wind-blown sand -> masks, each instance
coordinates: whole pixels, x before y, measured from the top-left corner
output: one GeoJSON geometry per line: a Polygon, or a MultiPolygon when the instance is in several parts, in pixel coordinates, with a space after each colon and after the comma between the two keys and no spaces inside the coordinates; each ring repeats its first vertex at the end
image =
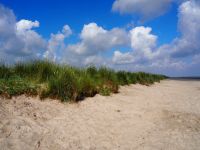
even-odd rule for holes
{"type": "Polygon", "coordinates": [[[55,100],[49,100],[41,101],[36,98],[30,98],[23,96],[17,97],[10,100],[1,98],[0,101],[0,150],[30,150],[34,149],[45,150],[79,150],[77,149],[86,150],[136,150],[151,150],[200,150],[200,81],[184,81],[166,80],[148,87],[140,85],[133,85],[120,88],[120,93],[109,97],[105,97],[98,95],[93,98],[89,98],[77,104],[63,104],[55,100]]]}

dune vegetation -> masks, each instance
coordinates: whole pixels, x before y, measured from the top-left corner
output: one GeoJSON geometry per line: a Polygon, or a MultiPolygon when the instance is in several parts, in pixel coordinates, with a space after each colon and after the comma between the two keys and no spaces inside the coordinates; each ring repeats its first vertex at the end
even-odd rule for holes
{"type": "Polygon", "coordinates": [[[91,97],[96,94],[100,94],[106,96],[110,95],[112,93],[117,93],[120,85],[126,85],[139,83],[145,85],[150,85],[161,80],[166,78],[166,76],[160,75],[151,74],[142,72],[134,73],[122,71],[117,72],[111,69],[104,67],[97,68],[92,66],[85,68],[79,68],[73,67],[66,65],[61,65],[57,64],[47,61],[31,61],[33,62],[19,63],[13,66],[7,66],[3,64],[0,65],[0,95],[4,97],[10,97],[19,95],[24,94],[31,96],[35,95],[39,95],[41,99],[47,98],[48,97],[58,99],[62,101],[78,101],[83,99],[86,97],[91,97]]]}

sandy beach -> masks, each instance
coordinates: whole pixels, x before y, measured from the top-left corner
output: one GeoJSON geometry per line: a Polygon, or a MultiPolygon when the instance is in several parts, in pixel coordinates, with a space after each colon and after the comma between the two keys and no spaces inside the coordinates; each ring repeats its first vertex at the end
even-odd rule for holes
{"type": "Polygon", "coordinates": [[[107,97],[97,95],[92,98],[88,98],[76,104],[63,104],[57,100],[52,100],[48,99],[44,101],[39,100],[39,98],[34,98],[23,96],[15,97],[11,99],[0,98],[0,149],[3,150],[88,150],[163,150],[199,150],[200,146],[200,81],[187,81],[165,80],[150,86],[135,85],[125,86],[120,88],[120,93],[107,97]]]}

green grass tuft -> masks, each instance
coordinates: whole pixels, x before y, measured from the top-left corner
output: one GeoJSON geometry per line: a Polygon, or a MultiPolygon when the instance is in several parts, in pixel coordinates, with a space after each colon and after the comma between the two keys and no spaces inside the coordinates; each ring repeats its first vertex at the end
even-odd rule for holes
{"type": "Polygon", "coordinates": [[[23,79],[18,76],[14,76],[7,79],[0,79],[0,94],[5,96],[8,97],[24,94],[31,95],[37,95],[37,90],[38,86],[35,84],[31,84],[33,83],[28,82],[28,80],[23,79]]]}
{"type": "Polygon", "coordinates": [[[97,68],[93,66],[86,68],[78,68],[72,67],[65,65],[60,65],[47,61],[32,61],[34,62],[20,63],[13,66],[0,65],[0,95],[2,96],[11,97],[17,95],[25,94],[30,95],[39,95],[42,99],[48,97],[55,98],[59,99],[64,102],[69,101],[78,101],[83,99],[86,97],[91,97],[99,93],[100,95],[108,96],[112,93],[117,93],[120,85],[126,85],[139,83],[145,85],[150,85],[166,78],[166,76],[160,75],[151,74],[142,72],[136,73],[121,71],[117,72],[111,69],[105,67],[97,68]]]}

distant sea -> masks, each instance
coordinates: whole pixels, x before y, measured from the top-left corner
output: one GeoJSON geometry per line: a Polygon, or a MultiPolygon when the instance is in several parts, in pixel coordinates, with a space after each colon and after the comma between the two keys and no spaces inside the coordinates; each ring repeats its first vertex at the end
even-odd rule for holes
{"type": "Polygon", "coordinates": [[[168,79],[177,80],[196,80],[200,81],[200,77],[171,77],[168,79]]]}

